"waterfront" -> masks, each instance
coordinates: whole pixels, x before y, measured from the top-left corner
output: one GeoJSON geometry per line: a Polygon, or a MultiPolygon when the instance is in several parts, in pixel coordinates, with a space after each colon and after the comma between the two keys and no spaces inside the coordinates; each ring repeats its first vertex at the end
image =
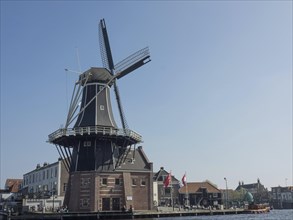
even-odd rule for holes
{"type": "Polygon", "coordinates": [[[196,216],[176,217],[172,218],[168,217],[162,218],[149,218],[144,220],[190,220],[188,219],[195,220],[293,220],[293,209],[288,209],[290,210],[272,210],[268,213],[260,214],[247,214],[227,215],[223,215],[203,216],[196,216]]]}
{"type": "Polygon", "coordinates": [[[203,213],[196,213],[199,215],[194,215],[194,213],[190,213],[186,212],[181,214],[183,215],[178,215],[178,212],[172,214],[172,212],[165,213],[167,217],[160,217],[164,215],[155,215],[155,218],[149,218],[146,216],[154,216],[153,213],[146,214],[140,213],[126,213],[122,214],[114,213],[77,213],[42,214],[42,213],[31,215],[24,215],[14,216],[0,215],[0,219],[21,220],[49,219],[52,220],[79,219],[77,220],[84,219],[88,220],[93,219],[139,219],[152,220],[190,220],[188,219],[195,220],[254,220],[293,220],[293,209],[284,209],[282,210],[272,210],[271,212],[255,214],[249,214],[249,212],[233,212],[227,211],[223,212],[203,213]],[[177,218],[176,216],[181,216],[177,218]]]}

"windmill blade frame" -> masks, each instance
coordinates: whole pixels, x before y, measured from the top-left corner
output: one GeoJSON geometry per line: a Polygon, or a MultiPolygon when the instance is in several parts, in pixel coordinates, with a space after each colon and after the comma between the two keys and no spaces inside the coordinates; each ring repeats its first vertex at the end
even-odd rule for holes
{"type": "MultiPolygon", "coordinates": [[[[114,64],[111,51],[109,40],[107,32],[105,20],[103,19],[100,20],[99,29],[99,39],[101,56],[103,64],[104,67],[108,69],[112,72],[113,68],[114,68],[114,64]]],[[[114,74],[113,72],[112,74],[114,74]]]]}
{"type": "Polygon", "coordinates": [[[150,55],[149,48],[147,47],[144,48],[134,53],[121,61],[115,65],[115,71],[117,75],[117,79],[119,79],[126,75],[145,64],[151,61],[150,59],[150,55]]]}
{"type": "MultiPolygon", "coordinates": [[[[111,73],[113,76],[115,75],[114,66],[111,50],[107,31],[105,21],[103,18],[101,21],[100,19],[99,32],[99,36],[101,52],[101,55],[104,67],[109,69],[111,73]]],[[[116,81],[116,76],[113,82],[114,86],[114,90],[117,103],[121,122],[123,130],[128,128],[121,101],[118,87],[116,81]]]]}

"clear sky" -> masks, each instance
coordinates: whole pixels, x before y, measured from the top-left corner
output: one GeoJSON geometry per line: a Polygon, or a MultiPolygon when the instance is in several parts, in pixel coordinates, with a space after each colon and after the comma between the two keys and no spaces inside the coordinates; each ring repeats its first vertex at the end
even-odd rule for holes
{"type": "Polygon", "coordinates": [[[265,187],[292,185],[292,1],[90,1],[1,1],[1,188],[7,178],[22,178],[23,174],[34,169],[37,163],[47,162],[52,163],[58,159],[58,152],[54,146],[46,142],[48,135],[59,128],[65,121],[73,85],[78,76],[74,73],[65,73],[65,68],[78,71],[77,48],[82,72],[93,66],[102,67],[98,36],[98,21],[105,17],[114,60],[116,63],[145,46],[149,46],[152,61],[124,78],[118,82],[125,113],[129,127],[142,135],[144,140],[142,145],[150,161],[154,162],[154,172],[162,166],[180,179],[186,171],[188,181],[202,181],[208,179],[223,189],[225,186],[224,176],[228,179],[228,188],[236,188],[239,180],[245,183],[255,183],[258,177],[265,187]]]}

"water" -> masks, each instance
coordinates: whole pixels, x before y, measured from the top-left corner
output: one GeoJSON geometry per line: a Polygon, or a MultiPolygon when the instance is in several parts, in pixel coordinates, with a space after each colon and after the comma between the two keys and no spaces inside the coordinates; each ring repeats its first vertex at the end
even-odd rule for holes
{"type": "Polygon", "coordinates": [[[224,215],[204,216],[190,216],[184,217],[164,218],[157,218],[147,219],[150,220],[199,220],[293,220],[293,209],[289,209],[291,210],[272,210],[268,213],[260,214],[246,214],[228,215],[224,215]]]}

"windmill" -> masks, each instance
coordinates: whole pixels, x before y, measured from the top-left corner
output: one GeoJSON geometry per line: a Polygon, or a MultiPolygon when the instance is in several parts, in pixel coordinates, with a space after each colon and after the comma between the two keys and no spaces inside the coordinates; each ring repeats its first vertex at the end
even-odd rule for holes
{"type": "MultiPolygon", "coordinates": [[[[49,142],[55,145],[60,156],[63,160],[65,166],[69,173],[69,180],[68,188],[65,195],[65,204],[75,208],[75,206],[70,200],[70,192],[79,186],[72,179],[79,175],[81,171],[85,175],[94,172],[97,178],[101,173],[121,172],[121,168],[127,159],[130,152],[133,151],[132,156],[132,163],[135,159],[135,146],[142,141],[141,135],[129,129],[126,120],[123,110],[118,87],[117,81],[150,61],[149,49],[146,47],[129,56],[120,62],[114,65],[113,59],[106,27],[105,20],[101,19],[99,25],[99,39],[102,59],[104,67],[93,67],[80,74],[79,78],[75,84],[66,120],[65,127],[61,128],[49,135],[49,142]],[[114,88],[122,128],[118,128],[113,115],[110,96],[110,88],[114,88]]],[[[123,178],[126,178],[124,174],[123,178]]]]}

